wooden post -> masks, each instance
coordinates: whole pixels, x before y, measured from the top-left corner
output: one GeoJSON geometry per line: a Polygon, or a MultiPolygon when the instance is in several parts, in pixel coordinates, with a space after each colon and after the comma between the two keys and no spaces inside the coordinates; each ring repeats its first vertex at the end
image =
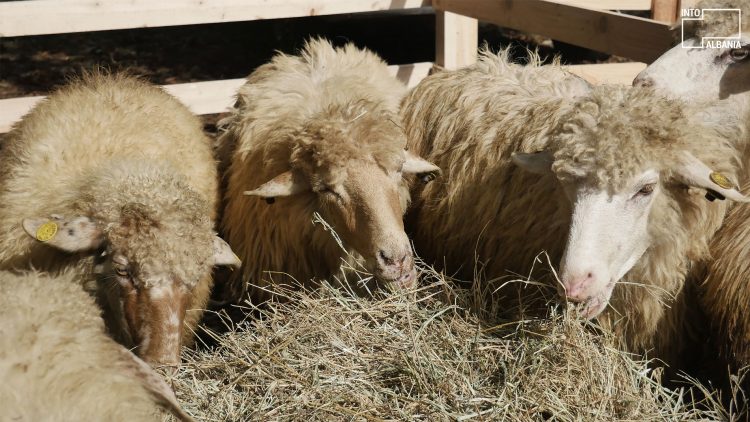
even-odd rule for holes
{"type": "Polygon", "coordinates": [[[436,65],[449,70],[455,69],[473,64],[476,60],[477,56],[478,42],[478,20],[449,12],[436,10],[436,65]]]}
{"type": "Polygon", "coordinates": [[[433,7],[438,11],[451,12],[525,32],[547,36],[556,40],[607,53],[620,55],[634,60],[650,63],[672,47],[673,37],[668,23],[608,11],[582,8],[549,0],[433,0],[433,7]]]}
{"type": "Polygon", "coordinates": [[[679,12],[679,0],[652,0],[652,18],[655,20],[672,24],[677,20],[679,12]]]}

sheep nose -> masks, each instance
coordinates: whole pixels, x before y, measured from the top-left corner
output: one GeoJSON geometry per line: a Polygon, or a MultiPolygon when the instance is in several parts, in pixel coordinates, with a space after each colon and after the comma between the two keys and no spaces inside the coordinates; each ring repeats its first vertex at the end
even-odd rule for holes
{"type": "Polygon", "coordinates": [[[568,299],[575,302],[581,302],[588,299],[588,287],[596,283],[596,277],[593,271],[584,271],[567,278],[563,282],[565,289],[565,294],[568,299]]]}
{"type": "Polygon", "coordinates": [[[379,250],[378,257],[379,264],[385,267],[393,267],[395,266],[402,267],[410,257],[410,252],[394,253],[388,253],[383,250],[379,250]]]}
{"type": "Polygon", "coordinates": [[[633,82],[633,86],[638,87],[653,87],[654,85],[654,80],[649,77],[643,76],[639,76],[635,78],[633,82]]]}

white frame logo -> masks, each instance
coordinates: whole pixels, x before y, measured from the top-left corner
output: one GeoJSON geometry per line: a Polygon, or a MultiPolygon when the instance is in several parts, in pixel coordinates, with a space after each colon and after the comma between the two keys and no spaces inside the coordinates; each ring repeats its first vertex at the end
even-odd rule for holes
{"type": "Polygon", "coordinates": [[[742,13],[741,9],[719,8],[708,8],[704,9],[682,9],[681,14],[682,23],[681,28],[681,44],[682,48],[691,49],[718,48],[741,48],[742,13]],[[685,45],[685,25],[686,21],[703,21],[706,13],[736,13],[738,16],[738,27],[736,36],[714,37],[701,37],[700,45],[685,45]]]}

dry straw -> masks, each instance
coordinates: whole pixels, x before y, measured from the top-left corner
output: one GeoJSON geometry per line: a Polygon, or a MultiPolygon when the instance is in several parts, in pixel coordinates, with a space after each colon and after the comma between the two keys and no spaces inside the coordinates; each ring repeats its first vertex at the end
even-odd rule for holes
{"type": "MultiPolygon", "coordinates": [[[[248,317],[240,323],[227,322],[226,334],[208,333],[217,345],[183,352],[183,363],[177,371],[164,371],[185,409],[199,421],[649,421],[738,420],[746,415],[742,393],[735,386],[736,399],[725,410],[715,392],[687,378],[693,389],[668,390],[660,384],[660,371],[651,370],[648,363],[615,348],[615,338],[576,316],[574,309],[564,310],[550,304],[549,318],[514,321],[499,320],[498,301],[489,286],[517,282],[554,298],[554,288],[521,277],[461,284],[419,262],[422,287],[409,291],[370,291],[371,279],[361,268],[347,268],[330,284],[324,280],[316,290],[276,288],[277,299],[260,307],[247,304],[243,311],[248,317]],[[700,402],[693,399],[692,391],[701,396],[700,402]]],[[[343,245],[331,226],[315,213],[311,222],[330,232],[343,250],[343,245]]],[[[551,277],[557,277],[545,253],[534,262],[549,268],[551,277]]],[[[343,267],[356,259],[342,260],[343,267]]]]}
{"type": "Polygon", "coordinates": [[[261,315],[238,324],[228,333],[214,336],[218,345],[210,350],[186,351],[181,369],[170,377],[181,404],[200,421],[280,420],[321,421],[380,421],[403,420],[458,421],[504,420],[511,421],[653,421],[720,420],[732,419],[711,397],[696,405],[684,390],[672,391],[660,386],[657,375],[644,363],[616,349],[612,338],[571,314],[553,308],[549,319],[512,322],[494,320],[470,309],[488,309],[487,293],[474,288],[459,288],[431,269],[423,273],[423,288],[409,292],[376,293],[366,298],[324,283],[317,291],[282,291],[288,300],[249,310],[261,315]]]}

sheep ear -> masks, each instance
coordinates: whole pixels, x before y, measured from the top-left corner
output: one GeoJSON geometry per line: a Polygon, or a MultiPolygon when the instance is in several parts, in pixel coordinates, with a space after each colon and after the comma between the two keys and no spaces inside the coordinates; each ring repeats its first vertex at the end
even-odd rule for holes
{"type": "Polygon", "coordinates": [[[287,171],[279,175],[255,189],[250,191],[245,191],[243,195],[256,196],[272,200],[274,197],[289,196],[309,190],[309,185],[304,181],[302,177],[291,171],[287,171]]]}
{"type": "Polygon", "coordinates": [[[728,199],[739,202],[750,202],[750,198],[743,195],[736,189],[736,184],[727,177],[721,173],[714,171],[709,167],[690,153],[685,151],[680,157],[676,171],[676,175],[680,180],[689,186],[702,188],[707,190],[706,198],[712,201],[715,199],[728,199]]]}
{"type": "Polygon", "coordinates": [[[407,151],[404,151],[405,160],[402,169],[402,174],[415,174],[426,183],[434,179],[441,171],[439,167],[432,163],[422,158],[407,151]]]}
{"type": "Polygon", "coordinates": [[[214,265],[219,266],[231,266],[237,268],[241,267],[241,261],[237,255],[232,250],[229,244],[217,236],[214,236],[213,243],[213,251],[214,265]]]}
{"type": "Polygon", "coordinates": [[[50,218],[27,218],[22,221],[22,226],[28,235],[39,241],[61,250],[68,252],[77,252],[95,249],[99,247],[104,241],[104,236],[100,227],[93,221],[87,217],[81,216],[70,218],[65,218],[58,216],[53,216],[50,218]]]}
{"type": "Polygon", "coordinates": [[[545,174],[551,172],[551,166],[553,162],[553,154],[546,150],[533,153],[522,153],[516,152],[512,154],[512,161],[519,167],[534,174],[545,174]]]}
{"type": "Polygon", "coordinates": [[[122,346],[118,346],[120,354],[125,362],[128,362],[125,369],[130,375],[139,380],[144,387],[152,396],[157,404],[173,414],[179,420],[185,422],[191,422],[195,420],[183,410],[179,404],[175,396],[173,391],[163,378],[146,363],[122,346]]]}

